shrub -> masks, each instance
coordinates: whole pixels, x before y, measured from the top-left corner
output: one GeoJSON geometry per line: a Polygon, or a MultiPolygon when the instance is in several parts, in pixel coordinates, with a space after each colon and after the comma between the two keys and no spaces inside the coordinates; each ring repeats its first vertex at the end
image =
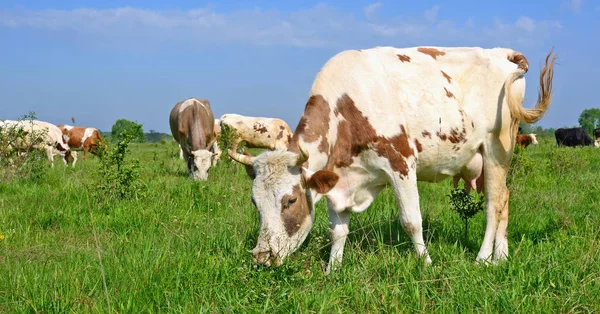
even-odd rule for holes
{"type": "MultiPolygon", "coordinates": [[[[140,168],[139,161],[134,159],[126,158],[129,151],[129,144],[136,136],[126,130],[119,134],[117,143],[108,149],[102,149],[98,150],[98,156],[100,160],[99,174],[100,180],[94,187],[98,194],[97,196],[111,200],[115,199],[138,198],[145,196],[146,186],[140,179],[140,168]]],[[[106,147],[104,142],[100,147],[106,147]]]]}
{"type": "Polygon", "coordinates": [[[47,167],[47,162],[45,153],[39,149],[45,145],[46,130],[25,130],[23,126],[31,125],[36,118],[35,113],[32,112],[19,118],[15,124],[6,124],[4,121],[0,122],[0,178],[4,181],[11,181],[19,178],[38,179],[45,174],[47,167]]]}
{"type": "Polygon", "coordinates": [[[468,240],[468,220],[484,208],[485,202],[485,198],[477,193],[474,197],[467,193],[464,188],[459,187],[452,190],[449,196],[451,202],[451,206],[454,211],[457,212],[465,224],[465,232],[464,237],[466,243],[468,240]]]}

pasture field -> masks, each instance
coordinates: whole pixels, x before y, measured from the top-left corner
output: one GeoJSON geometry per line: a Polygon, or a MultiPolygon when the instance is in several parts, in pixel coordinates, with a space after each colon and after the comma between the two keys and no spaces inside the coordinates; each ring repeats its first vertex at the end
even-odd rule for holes
{"type": "Polygon", "coordinates": [[[251,203],[251,182],[240,164],[220,162],[209,174],[209,181],[196,183],[189,180],[176,143],[132,144],[129,157],[140,160],[141,179],[147,187],[146,196],[125,200],[108,200],[91,193],[103,182],[97,171],[99,163],[97,158],[80,159],[74,169],[65,167],[59,162],[39,178],[0,183],[0,313],[163,313],[256,313],[260,312],[335,313],[413,312],[460,313],[600,313],[600,150],[592,148],[556,148],[553,139],[539,139],[541,145],[529,147],[515,157],[510,178],[509,261],[495,266],[478,265],[474,261],[484,233],[485,214],[481,211],[470,220],[468,240],[463,239],[464,224],[450,205],[451,179],[437,184],[419,183],[426,241],[434,264],[425,266],[416,258],[412,244],[397,222],[398,211],[391,190],[386,189],[366,212],[353,215],[342,267],[328,277],[321,271],[329,255],[329,231],[325,201],[321,199],[316,208],[315,226],[304,245],[279,268],[257,266],[248,252],[255,246],[258,233],[258,213],[251,203]]]}

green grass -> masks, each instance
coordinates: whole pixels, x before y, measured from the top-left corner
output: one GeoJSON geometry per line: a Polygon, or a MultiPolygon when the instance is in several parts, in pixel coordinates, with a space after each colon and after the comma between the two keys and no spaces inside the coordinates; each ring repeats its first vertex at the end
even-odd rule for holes
{"type": "Polygon", "coordinates": [[[410,241],[397,222],[398,211],[391,191],[387,188],[365,213],[353,215],[342,267],[327,278],[321,270],[329,255],[327,210],[323,200],[317,205],[315,226],[304,245],[279,268],[257,266],[248,251],[254,247],[258,231],[258,214],[250,200],[251,183],[241,165],[221,163],[210,172],[208,183],[194,183],[189,180],[175,144],[132,144],[132,157],[141,160],[141,177],[148,189],[146,198],[107,202],[97,199],[91,192],[97,181],[98,160],[94,158],[79,162],[75,169],[65,169],[60,162],[39,179],[0,183],[0,313],[23,313],[119,312],[123,313],[170,312],[178,313],[333,312],[432,312],[535,313],[600,312],[600,151],[592,148],[556,148],[552,141],[540,139],[540,145],[524,150],[510,177],[509,262],[495,266],[479,266],[474,261],[484,233],[485,215],[481,211],[469,221],[469,239],[463,240],[464,224],[450,206],[451,179],[438,184],[419,183],[426,240],[434,264],[424,267],[416,257],[410,241]]]}

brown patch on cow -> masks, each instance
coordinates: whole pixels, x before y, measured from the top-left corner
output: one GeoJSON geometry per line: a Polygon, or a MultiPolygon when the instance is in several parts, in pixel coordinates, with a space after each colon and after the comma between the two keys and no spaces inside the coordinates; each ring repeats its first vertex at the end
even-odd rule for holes
{"type": "Polygon", "coordinates": [[[282,132],[281,130],[276,138],[278,140],[282,138],[283,136],[283,129],[282,132]]]}
{"type": "Polygon", "coordinates": [[[445,93],[446,91],[446,96],[449,98],[455,98],[453,94],[454,93],[452,93],[444,87],[445,93]]]}
{"type": "Polygon", "coordinates": [[[475,122],[471,121],[472,128],[475,129],[474,123],[475,122]]]}
{"type": "Polygon", "coordinates": [[[257,122],[253,126],[254,131],[256,132],[260,132],[262,134],[266,133],[268,131],[265,125],[262,124],[257,122]]]}
{"type": "Polygon", "coordinates": [[[434,59],[437,59],[438,56],[444,56],[446,53],[437,49],[433,48],[429,48],[421,47],[417,49],[420,52],[426,54],[430,56],[434,59]]]}
{"type": "Polygon", "coordinates": [[[329,118],[330,110],[329,103],[320,95],[312,95],[309,99],[305,107],[305,111],[298,124],[293,135],[289,140],[288,151],[296,153],[299,153],[298,146],[299,137],[302,136],[303,142],[311,143],[316,141],[321,138],[318,148],[320,152],[327,153],[329,152],[329,145],[327,137],[327,133],[329,129],[329,118]]]}
{"type": "Polygon", "coordinates": [[[287,194],[282,197],[281,202],[281,209],[282,207],[281,215],[286,232],[289,236],[293,236],[297,232],[304,221],[310,214],[310,212],[306,196],[303,192],[299,184],[293,187],[292,195],[287,194]]]}
{"type": "Polygon", "coordinates": [[[400,61],[405,62],[410,62],[411,60],[412,59],[408,56],[403,54],[397,54],[398,57],[400,61]]]}
{"type": "Polygon", "coordinates": [[[267,138],[271,138],[271,135],[267,135],[267,138]]]}
{"type": "Polygon", "coordinates": [[[326,170],[319,170],[312,175],[307,182],[309,187],[316,191],[320,194],[324,194],[330,191],[335,185],[339,179],[339,175],[332,171],[326,170]]]}
{"type": "Polygon", "coordinates": [[[422,134],[423,137],[429,137],[431,140],[431,133],[427,131],[423,131],[422,134]]]}
{"type": "Polygon", "coordinates": [[[526,72],[528,71],[528,69],[529,65],[527,60],[523,54],[516,52],[512,55],[510,56],[508,56],[508,60],[513,63],[517,64],[519,68],[526,72]]]}
{"type": "Polygon", "coordinates": [[[334,113],[336,116],[341,115],[344,119],[339,123],[336,143],[332,149],[326,168],[330,170],[335,167],[339,168],[351,166],[352,162],[352,158],[359,155],[362,151],[370,149],[374,151],[381,157],[387,158],[393,171],[400,173],[405,176],[409,173],[406,158],[414,155],[414,151],[410,146],[409,139],[404,126],[401,126],[401,133],[390,138],[377,135],[375,130],[369,121],[355,105],[353,100],[345,93],[343,96],[338,99],[334,113]]]}
{"type": "Polygon", "coordinates": [[[79,148],[83,146],[82,140],[85,132],[85,128],[81,127],[74,127],[69,130],[65,127],[61,128],[63,135],[67,135],[69,138],[67,144],[71,147],[75,148],[79,148]]]}
{"type": "Polygon", "coordinates": [[[416,148],[419,153],[422,152],[422,146],[420,142],[419,143],[418,139],[415,139],[415,146],[416,148]]]}
{"type": "Polygon", "coordinates": [[[436,136],[437,135],[442,141],[445,141],[447,139],[447,135],[443,133],[437,132],[436,136]]]}
{"type": "Polygon", "coordinates": [[[447,74],[443,71],[441,71],[441,72],[445,79],[446,78],[448,82],[448,83],[452,83],[452,78],[447,74]]]}
{"type": "Polygon", "coordinates": [[[453,145],[453,150],[458,151],[460,150],[460,146],[455,145],[454,147],[453,145]]]}
{"type": "Polygon", "coordinates": [[[285,130],[285,127],[282,125],[280,125],[279,128],[281,131],[285,130]]]}

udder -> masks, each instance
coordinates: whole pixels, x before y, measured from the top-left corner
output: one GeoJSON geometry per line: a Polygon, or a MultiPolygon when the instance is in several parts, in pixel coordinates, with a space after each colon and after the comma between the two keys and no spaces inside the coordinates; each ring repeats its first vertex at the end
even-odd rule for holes
{"type": "Polygon", "coordinates": [[[459,180],[462,178],[465,182],[466,193],[470,193],[471,189],[475,190],[479,193],[481,193],[483,189],[483,157],[479,150],[468,163],[461,169],[460,173],[453,177],[454,184],[454,188],[458,187],[459,180]]]}

